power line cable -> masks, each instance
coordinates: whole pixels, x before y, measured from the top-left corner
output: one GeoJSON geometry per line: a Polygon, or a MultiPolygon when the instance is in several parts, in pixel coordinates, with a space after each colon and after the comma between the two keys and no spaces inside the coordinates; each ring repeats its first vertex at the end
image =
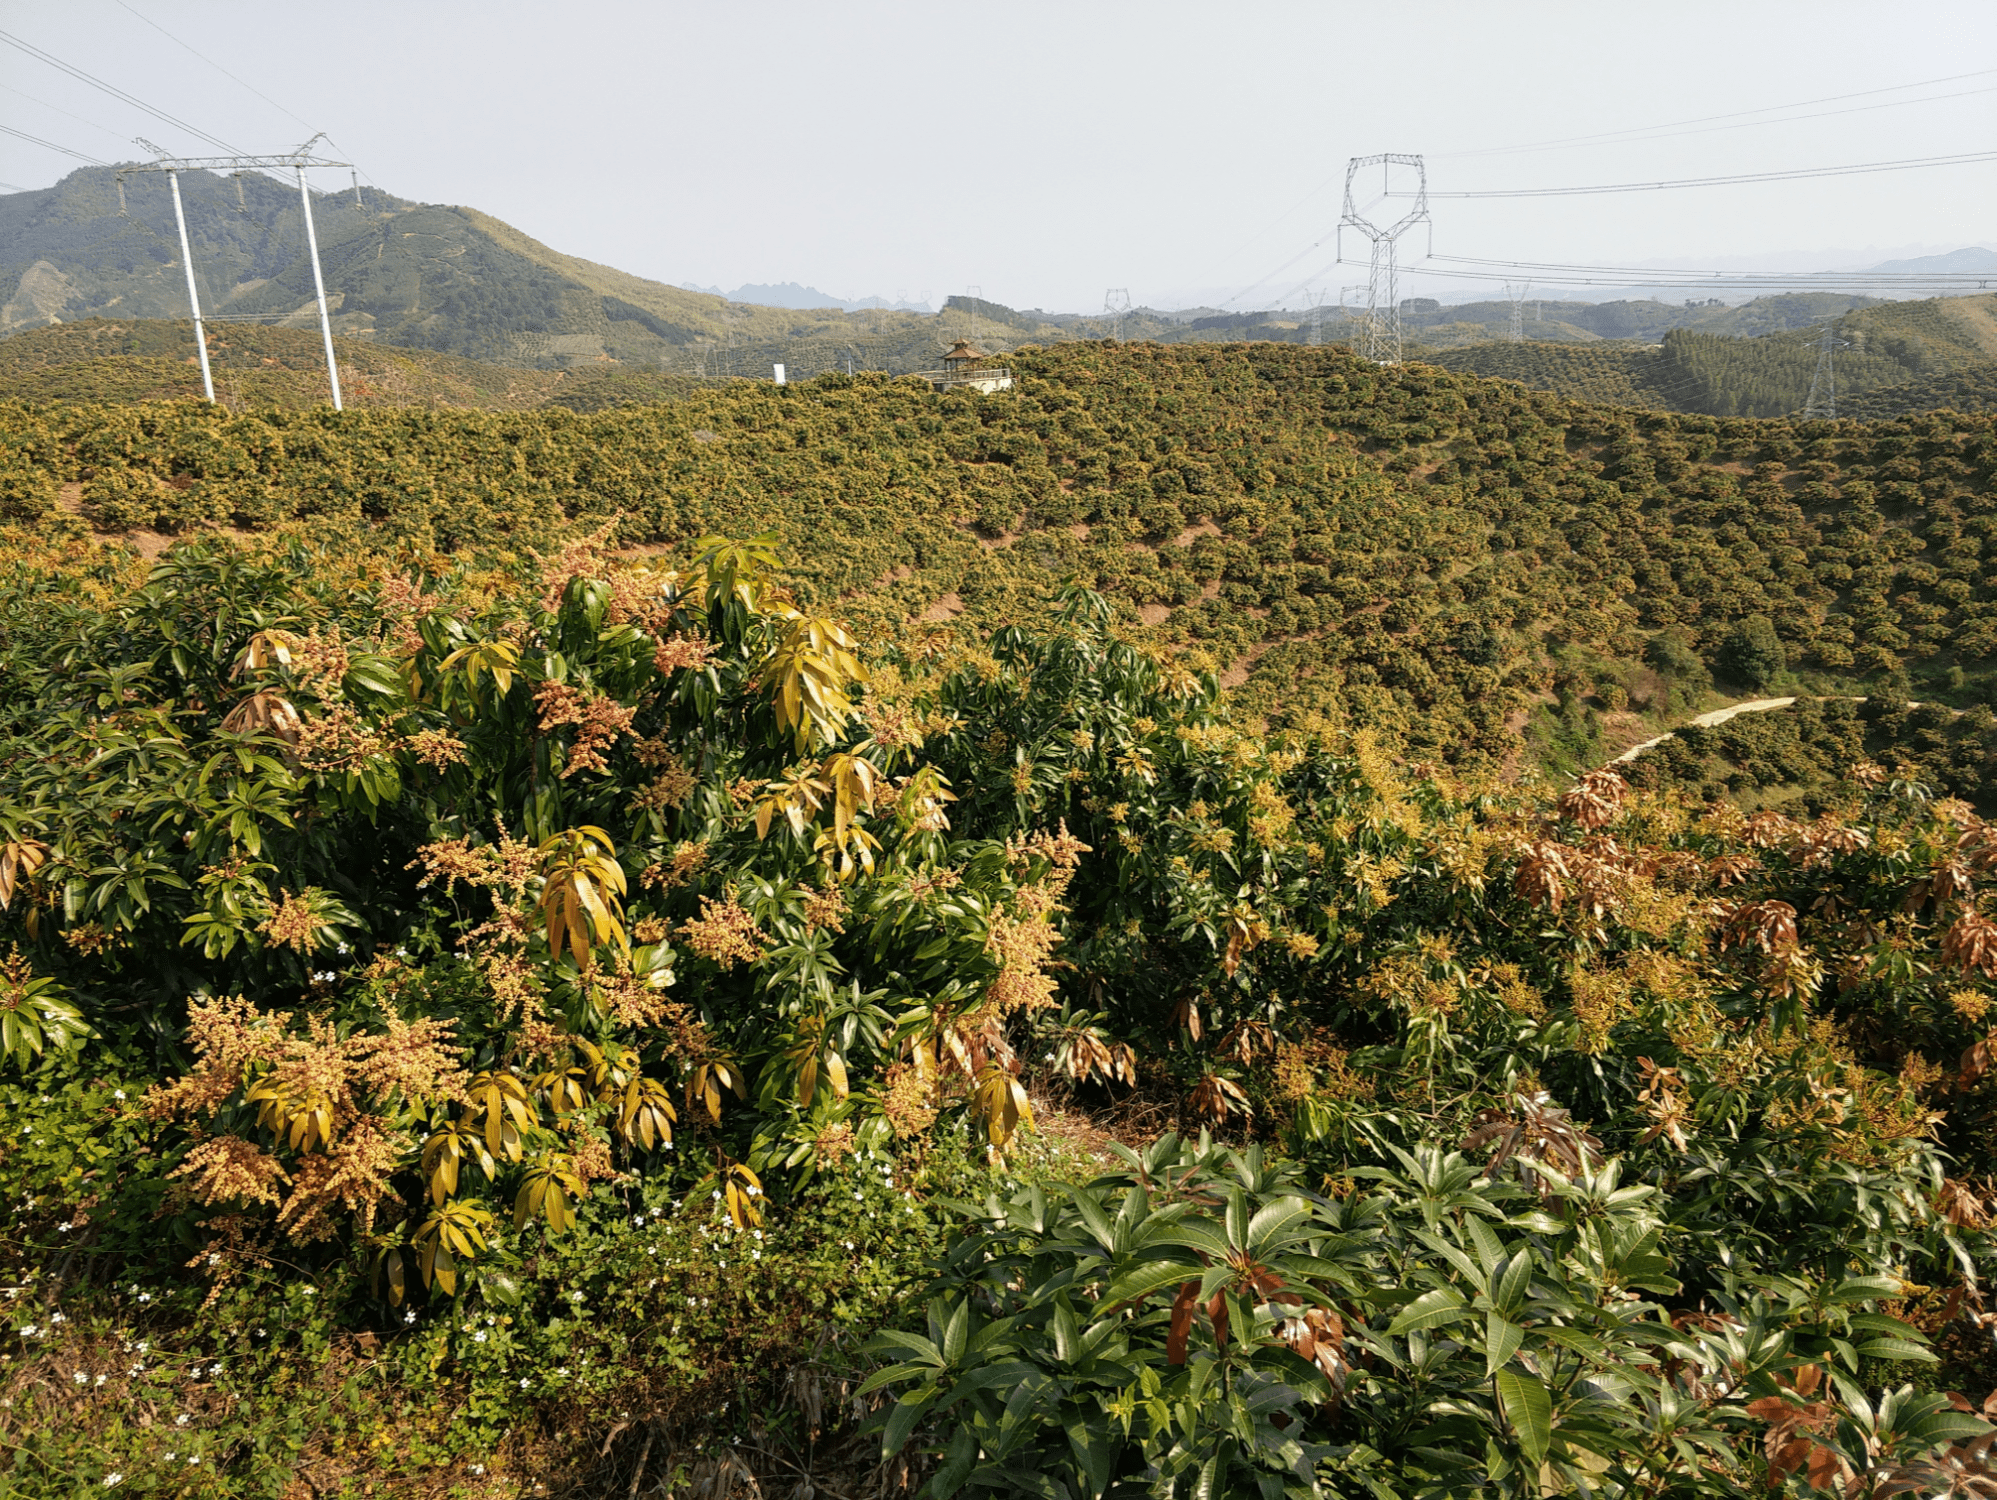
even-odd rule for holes
{"type": "Polygon", "coordinates": [[[0,40],[36,59],[42,61],[128,105],[137,108],[159,120],[232,154],[244,154],[241,149],[182,120],[104,81],[5,31],[0,31],[0,40]]]}
{"type": "MultiPolygon", "coordinates": [[[[1772,119],[1743,121],[1732,124],[1710,126],[1679,130],[1663,130],[1652,134],[1628,136],[1611,143],[1617,145],[1640,144],[1692,135],[1748,128],[1760,125],[1782,124],[1911,105],[1943,101],[1993,92],[1997,92],[1997,84],[1946,94],[1798,115],[1787,115],[1772,119]]],[[[1495,153],[1449,153],[1451,159],[1495,153]]],[[[1587,139],[1573,144],[1592,144],[1587,139]]]]}
{"type": "Polygon", "coordinates": [[[123,144],[129,144],[129,137],[100,124],[80,116],[7,84],[0,84],[7,91],[49,110],[117,139],[123,144]]]}
{"type": "MultiPolygon", "coordinates": [[[[1519,153],[1536,150],[1619,140],[1629,136],[1694,126],[1828,103],[1832,103],[1989,76],[1997,69],[1985,69],[1907,84],[1824,97],[1752,110],[1732,112],[1590,135],[1555,139],[1513,147],[1483,148],[1463,152],[1434,154],[1435,159],[1519,153]]],[[[1779,120],[1753,123],[1784,123],[1779,120]]]]}
{"type": "Polygon", "coordinates": [[[125,0],[116,0],[122,8],[191,54],[308,130],[317,130],[316,126],[300,117],[283,105],[262,92],[141,12],[125,0]]]}
{"type": "MultiPolygon", "coordinates": [[[[1645,278],[1658,285],[1685,285],[1776,282],[1848,281],[1861,280],[1877,284],[1900,285],[1949,284],[1997,279],[1997,272],[1979,271],[1896,272],[1875,270],[1794,272],[1752,272],[1734,273],[1676,268],[1610,266],[1536,262],[1524,260],[1443,255],[1430,255],[1426,261],[1474,267],[1490,267],[1513,272],[1536,271],[1645,278]]],[[[1434,274],[1448,274],[1438,269],[1434,274]]]]}
{"type": "MultiPolygon", "coordinates": [[[[1855,288],[1902,290],[1917,287],[1967,287],[1974,283],[1979,290],[1997,280],[1997,272],[1941,273],[1818,273],[1790,275],[1747,273],[1741,275],[1680,273],[1682,280],[1668,273],[1638,273],[1649,278],[1634,283],[1673,289],[1724,288],[1761,288],[1836,293],[1855,288]]],[[[1609,274],[1562,274],[1555,272],[1535,278],[1550,286],[1632,286],[1632,274],[1626,271],[1609,274]]],[[[1457,280],[1500,282],[1514,278],[1501,270],[1483,271],[1412,266],[1408,273],[1457,280]]]]}
{"type": "Polygon", "coordinates": [[[1451,191],[1429,190],[1427,197],[1457,199],[1500,199],[1600,194],[1604,193],[1687,188],[1865,174],[1997,160],[1997,149],[1965,154],[1770,172],[1656,181],[1554,188],[1451,191]]]}
{"type": "MultiPolygon", "coordinates": [[[[1719,126],[1723,129],[1744,128],[1754,125],[1787,123],[1784,119],[1755,120],[1744,117],[1809,107],[1816,104],[1833,103],[1990,76],[1996,69],[1986,69],[1878,89],[1866,90],[1744,111],[1726,113],[1575,137],[1563,138],[1511,147],[1487,148],[1462,152],[1431,154],[1430,159],[1455,159],[1515,153],[1608,141],[1622,141],[1629,137],[1643,137],[1651,132],[1670,131],[1688,134],[1704,132],[1693,130],[1680,131],[1680,127],[1706,126],[1715,121],[1741,121],[1740,125],[1719,126]]],[[[1337,181],[1335,175],[1314,186],[1266,223],[1265,228],[1212,263],[1217,267],[1257,242],[1276,226],[1337,181]]],[[[1927,99],[1891,101],[1883,105],[1860,107],[1864,109],[1894,107],[1903,104],[1931,102],[1927,99]]],[[[1945,99],[1992,91],[1996,85],[1933,98],[1945,99]]],[[[1264,277],[1265,281],[1280,273],[1282,267],[1264,277]]],[[[1198,280],[1213,275],[1209,269],[1198,280]]],[[[1790,118],[1805,119],[1822,116],[1801,116],[1790,118]]],[[[1262,283],[1250,284],[1249,291],[1262,283]]],[[[1828,111],[1832,114],[1853,111],[1828,111]]]]}
{"type": "Polygon", "coordinates": [[[99,159],[4,124],[0,124],[0,131],[37,145],[60,153],[92,165],[105,166],[111,165],[99,159]]]}

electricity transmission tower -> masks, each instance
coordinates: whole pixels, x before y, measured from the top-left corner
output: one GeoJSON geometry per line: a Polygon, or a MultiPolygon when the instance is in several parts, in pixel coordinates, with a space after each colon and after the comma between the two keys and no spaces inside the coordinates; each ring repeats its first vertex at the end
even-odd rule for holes
{"type": "Polygon", "coordinates": [[[1339,306],[1343,320],[1348,324],[1357,323],[1359,327],[1359,344],[1363,348],[1367,341],[1370,322],[1368,315],[1359,299],[1369,290],[1365,284],[1340,287],[1339,306]]]}
{"type": "Polygon", "coordinates": [[[1430,223],[1422,156],[1390,153],[1349,159],[1342,215],[1339,226],[1341,260],[1343,229],[1350,226],[1371,241],[1371,273],[1369,278],[1366,327],[1362,354],[1380,364],[1398,364],[1402,356],[1402,333],[1398,293],[1396,248],[1399,238],[1417,225],[1430,223]],[[1378,165],[1382,172],[1381,201],[1399,196],[1413,199],[1406,214],[1382,227],[1365,216],[1373,204],[1362,210],[1355,199],[1355,181],[1362,170],[1378,165]],[[1402,188],[1395,189],[1392,179],[1395,166],[1412,170],[1412,191],[1407,191],[1408,173],[1402,173],[1402,188]]]}
{"type": "Polygon", "coordinates": [[[1820,418],[1833,420],[1836,416],[1834,358],[1835,349],[1849,346],[1833,338],[1834,320],[1827,319],[1823,326],[1817,363],[1808,398],[1802,412],[1804,419],[1820,418]]]}
{"type": "Polygon", "coordinates": [[[1133,308],[1128,288],[1111,288],[1106,290],[1102,319],[1109,325],[1111,338],[1120,341],[1123,335],[1124,323],[1133,308]]]}
{"type": "Polygon", "coordinates": [[[1504,284],[1506,295],[1511,304],[1510,327],[1510,340],[1514,342],[1523,341],[1523,303],[1531,289],[1530,283],[1516,284],[1508,281],[1504,284]]]}
{"type": "Polygon", "coordinates": [[[1309,346],[1320,346],[1322,342],[1322,318],[1324,302],[1328,293],[1323,289],[1307,291],[1310,308],[1308,342],[1309,346]]]}
{"type": "Polygon", "coordinates": [[[121,193],[124,174],[157,171],[167,173],[175,210],[205,397],[212,405],[215,397],[189,240],[177,175],[184,171],[209,170],[224,173],[293,169],[300,193],[329,375],[332,404],[337,412],[343,406],[309,192],[305,177],[305,167],[351,167],[352,163],[316,158],[309,153],[323,135],[316,135],[293,152],[275,155],[196,158],[174,158],[141,137],[136,142],[156,154],[152,163],[119,169],[121,193]]]}

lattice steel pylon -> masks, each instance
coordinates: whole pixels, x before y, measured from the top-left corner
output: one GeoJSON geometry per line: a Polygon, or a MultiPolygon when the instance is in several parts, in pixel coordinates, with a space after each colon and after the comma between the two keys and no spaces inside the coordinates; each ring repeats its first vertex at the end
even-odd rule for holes
{"type": "Polygon", "coordinates": [[[1396,244],[1401,236],[1417,225],[1429,223],[1424,164],[1422,156],[1389,153],[1349,159],[1342,214],[1339,226],[1340,256],[1342,260],[1342,231],[1348,226],[1366,235],[1371,243],[1371,259],[1363,356],[1382,364],[1398,364],[1402,356],[1402,335],[1398,291],[1396,244]],[[1407,213],[1383,227],[1368,218],[1355,199],[1355,181],[1362,170],[1378,165],[1382,170],[1382,200],[1401,195],[1414,200],[1407,213]],[[1391,174],[1396,166],[1413,170],[1413,192],[1395,193],[1391,174]]]}
{"type": "Polygon", "coordinates": [[[1836,418],[1834,355],[1835,348],[1849,346],[1833,338],[1834,320],[1827,319],[1823,326],[1817,364],[1808,398],[1801,414],[1804,419],[1832,419],[1836,418]]]}
{"type": "Polygon", "coordinates": [[[1516,284],[1508,281],[1504,284],[1506,295],[1511,304],[1510,329],[1510,340],[1514,342],[1523,341],[1523,303],[1531,289],[1531,283],[1516,284]]]}
{"type": "Polygon", "coordinates": [[[1130,294],[1127,288],[1108,288],[1105,294],[1103,319],[1110,329],[1109,337],[1118,341],[1122,339],[1124,324],[1132,309],[1130,294]]]}
{"type": "Polygon", "coordinates": [[[1322,320],[1323,308],[1328,292],[1322,288],[1306,291],[1309,304],[1309,328],[1307,341],[1310,346],[1320,346],[1322,342],[1322,320]]]}

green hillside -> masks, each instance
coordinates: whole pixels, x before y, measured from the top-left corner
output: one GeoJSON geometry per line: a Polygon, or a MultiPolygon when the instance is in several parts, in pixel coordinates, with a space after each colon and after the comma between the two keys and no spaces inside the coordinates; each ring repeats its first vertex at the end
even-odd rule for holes
{"type": "MultiPolygon", "coordinates": [[[[1477,343],[1420,355],[1445,368],[1510,380],[1583,400],[1713,415],[1782,416],[1800,411],[1808,401],[1819,358],[1820,328],[1789,326],[1782,332],[1743,336],[1692,327],[1670,328],[1655,346],[1632,342],[1579,345],[1540,341],[1477,343]]],[[[1949,394],[1969,394],[1949,379],[1997,356],[1997,295],[1983,295],[1913,302],[1872,303],[1833,323],[1835,374],[1841,415],[1850,401],[1852,415],[1899,414],[1946,404],[1949,394]],[[1865,404],[1872,393],[1904,387],[1903,394],[1878,405],[1865,404]],[[1917,405],[1931,388],[1938,396],[1925,406],[1917,405]]],[[[1789,312],[1808,308],[1804,298],[1766,298],[1760,303],[1793,305],[1789,312]]],[[[1748,315],[1756,305],[1728,311],[1748,315]]],[[[1780,307],[1768,310],[1776,318],[1786,315],[1780,307]]]]}
{"type": "MultiPolygon", "coordinates": [[[[1997,870],[1997,416],[1798,423],[1605,407],[1417,363],[1382,369],[1331,347],[1201,341],[1018,348],[1013,388],[985,396],[884,374],[708,383],[620,406],[658,371],[528,372],[586,411],[0,401],[0,1285],[0,1474],[22,1500],[130,1493],[222,1500],[971,1495],[1668,1500],[1976,1492],[1992,1445],[1987,1268],[1997,1262],[1997,924],[1981,890],[1997,870]],[[1601,771],[1605,756],[1724,695],[1860,692],[1866,708],[1753,714],[1601,771]]],[[[53,371],[158,359],[144,325],[101,323],[53,371]]]]}
{"type": "MultiPolygon", "coordinates": [[[[0,397],[27,401],[120,402],[200,398],[203,390],[187,321],[84,319],[16,333],[0,340],[0,397]]],[[[545,371],[487,363],[430,351],[384,347],[364,338],[335,337],[345,404],[351,407],[449,405],[513,411],[553,404],[606,405],[604,393],[621,387],[651,391],[654,399],[670,399],[698,383],[690,377],[619,365],[545,371]]],[[[208,329],[208,352],[218,400],[233,409],[311,407],[329,402],[323,343],[317,330],[225,323],[208,329]]]]}
{"type": "MultiPolygon", "coordinates": [[[[337,331],[394,344],[489,360],[552,368],[604,359],[687,368],[746,343],[819,338],[902,337],[912,328],[932,329],[935,320],[904,313],[799,312],[743,305],[649,281],[561,254],[476,210],[412,203],[366,189],[317,199],[315,218],[337,331]]],[[[15,289],[0,310],[0,332],[59,319],[185,317],[186,299],[167,185],[159,173],[128,177],[122,214],[113,170],[86,167],[49,189],[0,196],[0,287],[15,289]]],[[[192,172],[181,183],[205,312],[229,318],[314,322],[311,274],[296,193],[259,174],[232,180],[192,172]]]]}
{"type": "Polygon", "coordinates": [[[702,533],[775,531],[797,567],[797,592],[889,632],[926,613],[992,624],[1018,616],[1051,578],[1073,575],[1121,600],[1153,636],[1237,681],[1246,704],[1277,715],[1318,708],[1376,728],[1412,753],[1495,767],[1519,754],[1522,732],[1554,763],[1578,763],[1648,716],[1666,718],[1710,677],[1744,691],[1778,680],[1936,679],[1959,667],[1962,702],[1981,695],[1997,663],[1997,603],[1981,552],[1991,531],[1991,419],[1937,416],[1896,423],[1783,424],[1600,408],[1418,365],[1384,371],[1335,350],[1270,345],[1092,345],[1018,353],[1016,390],[984,398],[876,375],[695,390],[673,404],[594,414],[276,410],[237,416],[188,404],[14,408],[7,414],[6,507],[19,520],[161,533],[306,522],[375,545],[537,547],[556,526],[613,519],[625,545],[673,544],[702,533]],[[1753,620],[1773,621],[1772,651],[1742,659],[1735,636],[1753,620]]]}
{"type": "Polygon", "coordinates": [[[1997,409],[1997,362],[1987,362],[1871,391],[1840,403],[1840,411],[1865,420],[1899,417],[1923,411],[1944,409],[1969,413],[1986,413],[1997,409]]]}

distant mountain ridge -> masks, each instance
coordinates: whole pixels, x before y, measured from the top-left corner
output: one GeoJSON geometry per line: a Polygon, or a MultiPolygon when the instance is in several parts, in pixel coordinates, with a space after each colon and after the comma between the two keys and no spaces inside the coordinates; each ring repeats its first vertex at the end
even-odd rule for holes
{"type": "MultiPolygon", "coordinates": [[[[410,202],[373,189],[316,197],[314,215],[336,331],[380,342],[529,367],[556,368],[609,361],[666,367],[687,373],[749,373],[729,368],[732,350],[802,339],[935,335],[918,313],[876,308],[853,315],[821,301],[814,309],[765,306],[667,285],[559,252],[477,209],[410,202]]],[[[185,318],[187,302],[171,199],[160,174],[134,174],[119,192],[115,168],[83,168],[47,189],[0,196],[0,333],[84,318],[185,318]]],[[[301,210],[291,189],[258,174],[234,180],[192,171],[180,180],[204,312],[217,324],[253,320],[307,327],[317,320],[301,210]]]]}
{"type": "Polygon", "coordinates": [[[926,315],[933,311],[927,302],[893,301],[875,296],[855,300],[838,298],[812,287],[792,282],[771,284],[744,284],[725,296],[731,301],[766,306],[805,310],[834,307],[846,312],[876,309],[894,309],[926,315]]]}
{"type": "Polygon", "coordinates": [[[1972,245],[1942,254],[1886,261],[1867,268],[1868,272],[1886,274],[1955,274],[1988,271],[1997,272],[1997,250],[1972,245]]]}

